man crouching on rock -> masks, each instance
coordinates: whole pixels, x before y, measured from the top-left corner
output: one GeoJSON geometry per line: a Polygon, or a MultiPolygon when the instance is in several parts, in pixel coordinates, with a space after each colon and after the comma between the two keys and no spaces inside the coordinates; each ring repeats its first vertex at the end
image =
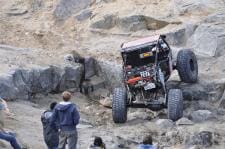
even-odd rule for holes
{"type": "Polygon", "coordinates": [[[71,93],[67,91],[66,91],[62,93],[62,95],[63,101],[58,104],[55,108],[52,116],[51,125],[56,130],[58,125],[60,130],[59,135],[59,145],[58,149],[65,149],[66,143],[68,143],[68,148],[71,149],[76,149],[76,146],[78,137],[77,133],[76,126],[79,122],[80,116],[75,104],[71,103],[70,101],[71,97],[71,93]]]}

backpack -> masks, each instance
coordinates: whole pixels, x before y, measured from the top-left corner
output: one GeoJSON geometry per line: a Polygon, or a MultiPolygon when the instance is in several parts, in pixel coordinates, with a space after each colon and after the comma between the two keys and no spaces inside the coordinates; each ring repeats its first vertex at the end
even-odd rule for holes
{"type": "Polygon", "coordinates": [[[41,121],[43,126],[43,134],[45,142],[49,147],[53,147],[58,146],[59,142],[59,136],[58,131],[57,131],[51,127],[50,123],[51,121],[51,119],[53,112],[49,110],[48,110],[44,112],[41,117],[41,121]]]}

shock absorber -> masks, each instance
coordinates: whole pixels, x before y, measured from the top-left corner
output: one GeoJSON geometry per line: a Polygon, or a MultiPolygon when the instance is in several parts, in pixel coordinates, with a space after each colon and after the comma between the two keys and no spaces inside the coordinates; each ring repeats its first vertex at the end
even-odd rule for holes
{"type": "Polygon", "coordinates": [[[160,67],[158,69],[158,73],[159,79],[163,87],[164,94],[165,93],[166,93],[165,80],[164,75],[160,67]]]}

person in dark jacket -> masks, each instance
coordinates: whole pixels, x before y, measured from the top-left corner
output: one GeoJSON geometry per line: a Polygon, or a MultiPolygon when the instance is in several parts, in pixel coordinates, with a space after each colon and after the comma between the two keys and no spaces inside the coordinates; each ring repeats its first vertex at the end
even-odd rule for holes
{"type": "Polygon", "coordinates": [[[152,136],[148,135],[149,136],[145,136],[143,140],[142,144],[139,145],[138,149],[155,149],[157,148],[153,145],[152,140],[152,136]]]}
{"type": "Polygon", "coordinates": [[[76,127],[79,122],[80,116],[75,104],[74,104],[70,102],[71,97],[71,93],[67,91],[66,91],[62,93],[63,101],[58,104],[55,109],[53,113],[51,124],[51,125],[54,129],[58,129],[57,128],[56,126],[58,125],[60,130],[59,135],[59,144],[58,149],[65,149],[66,143],[68,143],[68,148],[71,149],[76,149],[76,147],[78,136],[76,127]]]}
{"type": "Polygon", "coordinates": [[[43,127],[43,134],[45,142],[48,148],[49,149],[57,149],[59,142],[59,134],[57,129],[52,129],[51,125],[49,124],[51,124],[51,120],[53,112],[54,109],[57,104],[57,102],[54,102],[50,104],[50,110],[45,111],[42,115],[41,118],[42,123],[43,127]]]}
{"type": "Polygon", "coordinates": [[[104,143],[103,142],[101,137],[95,137],[94,140],[93,144],[90,145],[89,149],[106,149],[106,147],[104,143]]]}

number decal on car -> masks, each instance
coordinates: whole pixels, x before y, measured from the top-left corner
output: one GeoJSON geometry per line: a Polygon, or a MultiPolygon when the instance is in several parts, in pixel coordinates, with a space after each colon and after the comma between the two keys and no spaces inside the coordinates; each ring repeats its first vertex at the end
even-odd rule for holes
{"type": "Polygon", "coordinates": [[[142,71],[144,72],[140,72],[141,77],[146,78],[144,77],[149,77],[150,76],[150,72],[148,71],[142,71]]]}

